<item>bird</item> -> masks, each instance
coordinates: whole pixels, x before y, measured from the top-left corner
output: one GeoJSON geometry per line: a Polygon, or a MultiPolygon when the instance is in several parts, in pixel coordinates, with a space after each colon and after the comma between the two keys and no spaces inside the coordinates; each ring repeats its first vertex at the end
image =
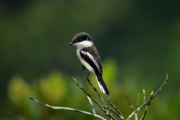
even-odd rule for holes
{"type": "Polygon", "coordinates": [[[102,77],[103,71],[103,66],[98,52],[93,42],[92,38],[89,34],[85,32],[81,32],[74,36],[74,37],[70,43],[68,44],[76,46],[77,50],[76,49],[77,55],[82,65],[82,67],[84,67],[90,71],[90,72],[94,73],[98,82],[100,89],[104,94],[109,95],[109,92],[107,87],[102,77]]]}

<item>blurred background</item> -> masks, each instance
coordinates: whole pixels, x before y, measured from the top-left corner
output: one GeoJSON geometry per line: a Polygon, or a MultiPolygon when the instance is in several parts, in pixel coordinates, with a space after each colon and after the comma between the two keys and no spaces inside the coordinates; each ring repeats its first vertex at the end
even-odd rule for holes
{"type": "MultiPolygon", "coordinates": [[[[79,0],[8,0],[1,0],[0,3],[0,120],[50,120],[93,119],[97,119],[86,115],[74,112],[61,110],[57,111],[39,105],[28,99],[30,95],[44,103],[56,106],[65,106],[88,111],[92,111],[85,94],[76,85],[71,77],[75,77],[91,94],[95,98],[100,102],[98,97],[86,81],[79,61],[76,55],[76,47],[67,45],[78,32],[86,32],[91,35],[98,50],[104,67],[104,79],[109,89],[111,102],[115,104],[121,111],[125,118],[132,112],[125,97],[128,96],[132,104],[136,107],[137,98],[137,94],[140,93],[140,104],[142,104],[143,95],[142,90],[146,88],[146,98],[148,98],[152,90],[159,87],[165,79],[166,72],[169,74],[169,80],[157,97],[153,100],[151,105],[148,110],[146,120],[180,120],[180,88],[179,90],[180,79],[180,1],[174,0],[123,0],[110,0],[112,1],[96,0],[87,1],[79,0]]],[[[99,89],[95,76],[91,73],[90,78],[94,85],[99,89]]],[[[105,115],[96,106],[98,114],[105,115]]],[[[138,113],[140,118],[143,110],[138,113]]],[[[107,99],[105,95],[102,96],[107,99]]]]}

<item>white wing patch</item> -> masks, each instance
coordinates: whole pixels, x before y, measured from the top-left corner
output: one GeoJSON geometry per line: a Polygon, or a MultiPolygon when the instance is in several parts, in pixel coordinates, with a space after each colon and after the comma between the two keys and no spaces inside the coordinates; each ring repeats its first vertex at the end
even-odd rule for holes
{"type": "Polygon", "coordinates": [[[100,74],[101,72],[101,70],[98,64],[90,53],[88,52],[81,51],[81,53],[82,53],[87,56],[88,56],[89,60],[90,58],[92,62],[93,60],[93,62],[97,68],[100,74]]]}

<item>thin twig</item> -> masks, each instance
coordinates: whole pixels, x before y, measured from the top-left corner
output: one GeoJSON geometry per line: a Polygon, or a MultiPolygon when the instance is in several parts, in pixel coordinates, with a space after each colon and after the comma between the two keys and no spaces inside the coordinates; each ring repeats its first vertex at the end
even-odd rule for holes
{"type": "Polygon", "coordinates": [[[158,94],[166,83],[167,83],[168,79],[168,74],[166,74],[166,79],[163,83],[158,90],[153,96],[153,98],[158,94]]]}
{"type": "MultiPolygon", "coordinates": [[[[134,109],[130,101],[129,100],[128,96],[126,96],[126,100],[127,99],[130,106],[132,110],[133,113],[134,111],[134,109]]],[[[135,115],[135,120],[138,120],[138,117],[136,112],[135,115]]]]}
{"type": "Polygon", "coordinates": [[[136,112],[135,115],[135,120],[138,120],[138,116],[136,112]]]}
{"type": "Polygon", "coordinates": [[[44,107],[48,107],[55,110],[68,110],[81,113],[96,117],[103,120],[107,120],[101,116],[99,116],[99,115],[84,111],[76,109],[65,107],[61,107],[51,106],[47,104],[45,104],[37,100],[30,96],[29,95],[29,99],[34,101],[41,105],[46,106],[44,107]]]}
{"type": "Polygon", "coordinates": [[[115,105],[114,105],[110,102],[109,95],[108,96],[108,103],[109,107],[105,106],[106,108],[110,110],[110,114],[112,115],[112,113],[113,113],[119,117],[120,118],[122,119],[120,120],[124,120],[124,118],[121,114],[119,110],[115,107],[115,105]],[[113,105],[113,108],[110,107],[112,107],[113,105]],[[116,109],[113,109],[114,108],[116,109]]]}
{"type": "Polygon", "coordinates": [[[131,103],[128,98],[128,96],[126,96],[126,100],[127,99],[130,106],[132,110],[133,112],[134,110],[134,109],[131,103]]]}
{"type": "Polygon", "coordinates": [[[145,92],[145,87],[143,90],[143,102],[144,104],[146,99],[145,92]]]}
{"type": "Polygon", "coordinates": [[[123,115],[122,114],[118,108],[113,104],[111,102],[111,105],[118,113],[121,117],[122,120],[124,119],[123,115]]]}
{"type": "Polygon", "coordinates": [[[106,113],[106,110],[93,98],[91,96],[82,86],[78,83],[76,79],[72,77],[73,79],[76,83],[81,89],[82,91],[83,89],[83,91],[92,101],[98,105],[101,109],[102,110],[106,113]]]}
{"type": "Polygon", "coordinates": [[[128,120],[136,113],[140,110],[146,105],[148,101],[146,102],[135,110],[135,111],[130,114],[127,119],[128,120]]]}
{"type": "Polygon", "coordinates": [[[107,112],[94,98],[92,98],[92,96],[80,85],[75,78],[72,77],[73,79],[76,83],[81,89],[81,91],[82,89],[84,93],[97,105],[98,105],[101,110],[105,113],[106,113],[106,115],[114,120],[116,120],[113,116],[108,113],[107,112]]]}
{"type": "MultiPolygon", "coordinates": [[[[110,109],[111,107],[111,106],[110,103],[111,105],[110,101],[109,94],[108,97],[108,104],[110,109]]],[[[111,113],[110,112],[110,114],[111,114],[111,113]]]]}
{"type": "Polygon", "coordinates": [[[88,99],[92,109],[94,116],[96,114],[93,104],[90,98],[87,96],[88,99]]]}
{"type": "Polygon", "coordinates": [[[100,94],[91,82],[90,81],[88,77],[90,75],[86,73],[85,69],[83,69],[85,76],[87,80],[94,90],[98,95],[100,98],[104,106],[105,104],[104,100],[100,94]]]}
{"type": "Polygon", "coordinates": [[[144,120],[146,114],[149,106],[147,105],[145,109],[144,113],[141,118],[140,120],[144,120]]]}
{"type": "Polygon", "coordinates": [[[140,120],[144,120],[145,117],[149,106],[150,105],[153,98],[153,96],[156,90],[156,87],[153,92],[152,90],[149,100],[148,98],[148,103],[147,104],[143,115],[142,116],[140,120]]]}
{"type": "Polygon", "coordinates": [[[137,109],[139,105],[139,94],[138,92],[137,99],[137,109]]]}
{"type": "Polygon", "coordinates": [[[140,120],[144,120],[146,114],[149,106],[152,100],[153,95],[156,89],[155,90],[151,92],[150,99],[149,97],[148,102],[145,109],[144,113],[141,118],[140,120]]]}
{"type": "MultiPolygon", "coordinates": [[[[168,74],[166,74],[166,79],[160,87],[158,91],[155,93],[156,88],[151,94],[152,94],[149,99],[149,100],[144,103],[133,112],[128,116],[127,120],[128,120],[136,113],[140,110],[146,105],[148,104],[148,106],[149,106],[151,102],[161,90],[166,83],[167,83],[168,79],[168,74]]],[[[146,110],[146,112],[147,112],[147,111],[146,110]]],[[[146,113],[145,112],[145,114],[146,114],[146,113]]]]}
{"type": "Polygon", "coordinates": [[[146,105],[150,105],[152,100],[154,97],[153,97],[155,93],[156,89],[156,87],[151,93],[149,99],[148,100],[148,104],[146,105]]]}
{"type": "Polygon", "coordinates": [[[109,106],[104,106],[104,107],[113,113],[120,118],[122,119],[120,120],[124,120],[124,118],[119,114],[118,113],[118,112],[113,109],[108,107],[109,106]]]}

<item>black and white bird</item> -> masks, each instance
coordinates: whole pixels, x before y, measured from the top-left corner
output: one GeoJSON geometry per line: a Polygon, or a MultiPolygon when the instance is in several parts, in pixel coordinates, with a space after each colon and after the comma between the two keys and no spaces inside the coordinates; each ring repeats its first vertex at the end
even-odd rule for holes
{"type": "Polygon", "coordinates": [[[72,41],[72,42],[69,43],[69,45],[75,45],[77,48],[77,55],[80,61],[84,67],[85,67],[91,72],[95,74],[101,91],[107,95],[109,95],[109,92],[104,81],[102,77],[103,72],[103,68],[99,54],[94,44],[92,39],[89,34],[88,34],[84,32],[80,33],[76,35],[75,36],[72,41]]]}

